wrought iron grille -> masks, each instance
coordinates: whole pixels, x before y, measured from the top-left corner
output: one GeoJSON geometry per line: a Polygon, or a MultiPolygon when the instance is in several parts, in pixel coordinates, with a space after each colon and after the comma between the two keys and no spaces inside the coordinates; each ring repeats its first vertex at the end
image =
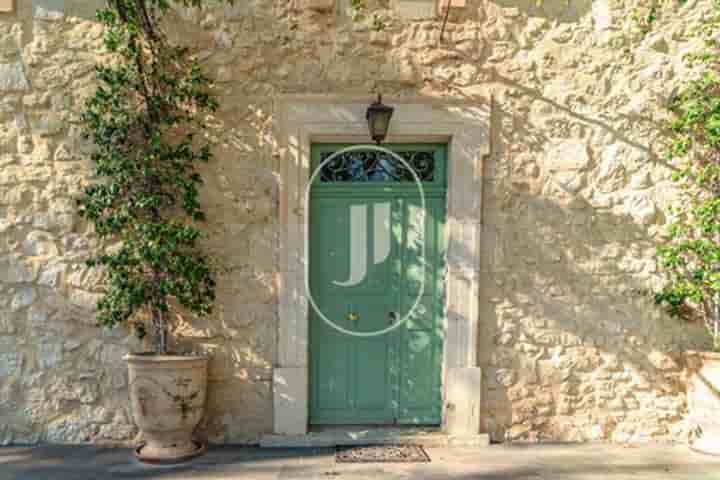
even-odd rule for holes
{"type": "MultiPolygon", "coordinates": [[[[401,162],[387,153],[375,151],[352,151],[337,156],[324,165],[320,173],[320,182],[413,182],[414,178],[410,170],[401,162]]],[[[433,151],[399,151],[394,153],[398,153],[412,168],[422,182],[433,182],[435,173],[435,160],[433,151]]],[[[322,152],[320,161],[325,161],[333,152],[322,152]]]]}

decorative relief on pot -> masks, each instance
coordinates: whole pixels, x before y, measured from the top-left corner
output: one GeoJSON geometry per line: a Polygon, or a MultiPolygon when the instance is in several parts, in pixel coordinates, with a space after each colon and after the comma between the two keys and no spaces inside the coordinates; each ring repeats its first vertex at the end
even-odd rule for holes
{"type": "Polygon", "coordinates": [[[135,362],[130,355],[129,359],[130,392],[133,416],[145,443],[139,453],[140,458],[153,460],[160,459],[185,458],[194,454],[199,448],[191,435],[202,418],[205,406],[207,377],[207,360],[199,357],[159,357],[155,360],[141,357],[135,362]]]}

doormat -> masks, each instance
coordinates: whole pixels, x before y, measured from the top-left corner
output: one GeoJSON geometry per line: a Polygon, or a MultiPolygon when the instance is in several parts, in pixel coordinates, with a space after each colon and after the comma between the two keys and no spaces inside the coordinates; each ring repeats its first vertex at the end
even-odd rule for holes
{"type": "Polygon", "coordinates": [[[430,458],[421,446],[417,445],[376,445],[374,446],[359,446],[337,447],[336,454],[336,462],[341,463],[425,463],[430,462],[430,458]]]}

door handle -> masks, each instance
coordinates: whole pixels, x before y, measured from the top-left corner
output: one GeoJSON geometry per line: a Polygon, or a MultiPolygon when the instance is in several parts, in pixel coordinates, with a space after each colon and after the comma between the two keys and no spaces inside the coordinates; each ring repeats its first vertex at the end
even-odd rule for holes
{"type": "Polygon", "coordinates": [[[396,312],[392,311],[388,313],[388,323],[391,324],[392,324],[397,321],[398,316],[396,312]]]}

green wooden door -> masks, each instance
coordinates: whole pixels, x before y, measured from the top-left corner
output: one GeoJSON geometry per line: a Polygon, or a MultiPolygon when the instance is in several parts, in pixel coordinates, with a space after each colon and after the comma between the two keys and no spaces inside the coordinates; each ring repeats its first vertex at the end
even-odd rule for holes
{"type": "MultiPolygon", "coordinates": [[[[341,332],[329,325],[312,308],[310,314],[311,403],[310,418],[312,424],[439,424],[441,420],[441,377],[445,255],[446,146],[431,144],[402,145],[393,143],[390,148],[407,159],[423,182],[425,206],[423,210],[418,187],[404,165],[386,154],[368,151],[343,154],[325,165],[316,177],[311,192],[310,223],[310,289],[317,305],[327,318],[350,333],[341,332]],[[419,302],[406,322],[391,332],[372,336],[359,336],[351,334],[378,332],[404,319],[422,292],[419,302]]],[[[313,166],[320,165],[327,156],[348,145],[318,143],[312,150],[313,166]]]]}

